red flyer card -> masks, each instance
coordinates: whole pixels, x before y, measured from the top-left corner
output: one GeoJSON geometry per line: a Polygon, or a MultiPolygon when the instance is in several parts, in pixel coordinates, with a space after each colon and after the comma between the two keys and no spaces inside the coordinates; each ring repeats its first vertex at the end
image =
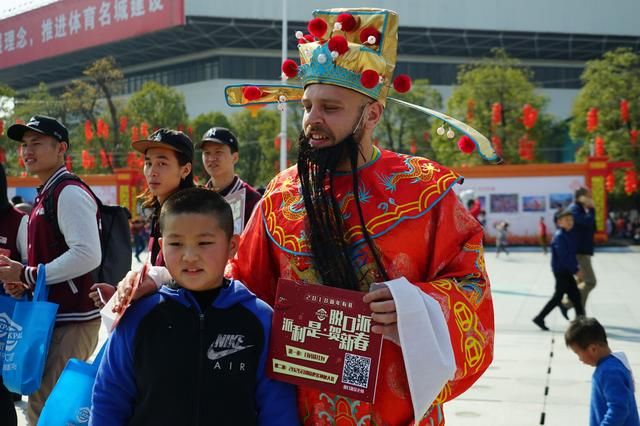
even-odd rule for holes
{"type": "Polygon", "coordinates": [[[374,401],[383,336],[371,332],[371,312],[369,306],[362,301],[363,293],[319,285],[306,284],[286,279],[279,279],[270,342],[270,351],[267,370],[269,377],[297,385],[316,388],[358,400],[370,402],[374,401]]]}

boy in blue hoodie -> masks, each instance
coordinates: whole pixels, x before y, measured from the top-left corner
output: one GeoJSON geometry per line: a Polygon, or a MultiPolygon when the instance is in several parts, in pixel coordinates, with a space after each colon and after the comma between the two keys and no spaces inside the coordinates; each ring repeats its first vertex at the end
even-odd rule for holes
{"type": "Polygon", "coordinates": [[[557,214],[556,219],[558,228],[551,242],[551,264],[553,273],[556,281],[554,294],[538,315],[533,318],[533,322],[543,330],[549,330],[544,321],[545,317],[557,306],[559,307],[564,294],[567,294],[569,299],[573,304],[577,316],[584,316],[585,312],[582,306],[579,290],[574,276],[580,277],[580,273],[576,255],[576,246],[575,241],[570,232],[574,224],[573,216],[571,210],[565,210],[557,214]]]}
{"type": "Polygon", "coordinates": [[[593,374],[590,413],[590,426],[640,426],[640,420],[634,394],[634,382],[630,366],[625,354],[621,352],[612,353],[607,341],[606,332],[602,326],[596,319],[582,317],[571,322],[569,327],[565,333],[565,341],[567,346],[578,355],[580,361],[596,368],[593,374]]]}
{"type": "Polygon", "coordinates": [[[141,300],[131,306],[109,340],[94,386],[90,424],[95,426],[116,425],[291,425],[298,425],[294,387],[265,377],[272,310],[241,283],[224,277],[226,262],[236,253],[238,236],[233,234],[233,219],[230,207],[220,195],[204,188],[192,188],[176,192],[163,203],[159,221],[162,235],[161,245],[166,265],[173,279],[157,293],[141,300]]]}

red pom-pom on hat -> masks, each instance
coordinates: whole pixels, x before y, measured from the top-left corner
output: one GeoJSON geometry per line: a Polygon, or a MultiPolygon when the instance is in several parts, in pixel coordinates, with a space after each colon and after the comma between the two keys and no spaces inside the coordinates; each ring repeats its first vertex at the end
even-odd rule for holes
{"type": "Polygon", "coordinates": [[[340,54],[346,53],[348,50],[348,44],[347,39],[343,36],[339,35],[335,35],[330,39],[328,43],[328,47],[329,51],[336,51],[340,54]]]}
{"type": "Polygon", "coordinates": [[[242,89],[243,95],[248,101],[251,101],[259,99],[262,95],[262,90],[259,88],[255,86],[247,86],[242,89]]]}
{"type": "Polygon", "coordinates": [[[366,44],[364,43],[377,45],[380,44],[381,33],[375,28],[373,27],[366,27],[361,31],[359,36],[361,43],[366,44]],[[369,43],[368,38],[372,36],[376,39],[373,43],[369,43]]]}
{"type": "Polygon", "coordinates": [[[366,70],[362,73],[360,81],[363,87],[370,89],[374,88],[375,86],[379,84],[379,74],[375,71],[370,69],[366,70]]]}
{"type": "Polygon", "coordinates": [[[308,29],[311,34],[317,38],[322,38],[327,30],[327,23],[323,19],[319,18],[315,18],[308,22],[308,29]]]}
{"type": "Polygon", "coordinates": [[[294,60],[290,59],[286,59],[283,63],[281,68],[283,73],[289,78],[292,78],[297,76],[298,72],[298,66],[296,62],[294,60]]]}
{"type": "Polygon", "coordinates": [[[393,84],[394,90],[399,93],[404,93],[409,91],[411,87],[411,80],[409,76],[405,74],[400,74],[394,79],[393,84]]]}
{"type": "Polygon", "coordinates": [[[338,15],[337,20],[341,25],[341,30],[345,32],[350,32],[356,29],[357,22],[354,16],[349,13],[342,13],[338,15]]]}
{"type": "Polygon", "coordinates": [[[467,135],[463,135],[459,140],[457,143],[458,147],[460,151],[466,154],[468,154],[472,153],[475,149],[475,144],[467,135]]]}

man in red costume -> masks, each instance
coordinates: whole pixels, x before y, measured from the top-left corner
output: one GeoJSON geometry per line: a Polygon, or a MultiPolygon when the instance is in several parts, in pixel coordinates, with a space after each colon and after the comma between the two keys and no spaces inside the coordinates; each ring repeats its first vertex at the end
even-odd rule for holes
{"type": "MultiPolygon", "coordinates": [[[[286,60],[282,71],[289,77],[299,77],[302,85],[262,86],[243,85],[226,87],[227,102],[234,106],[270,103],[302,102],[304,112],[297,164],[273,178],[243,233],[237,256],[231,261],[228,272],[273,306],[279,277],[361,291],[365,302],[370,304],[375,325],[371,330],[384,335],[375,402],[371,404],[308,388],[298,387],[300,419],[306,425],[444,425],[443,403],[466,391],[482,374],[492,361],[494,328],[492,301],[483,257],[482,228],[459,201],[451,188],[463,179],[456,173],[430,160],[379,149],[372,143],[372,132],[381,119],[391,85],[398,93],[408,90],[408,76],[391,79],[396,60],[398,17],[393,11],[374,9],[336,9],[314,12],[315,18],[309,24],[310,35],[299,37],[301,64],[286,60]],[[382,283],[381,287],[370,291],[372,283],[382,283]]],[[[431,109],[396,101],[442,120],[467,134],[485,159],[498,159],[487,139],[465,124],[431,109]]],[[[145,281],[143,288],[154,285],[145,281]]]]}
{"type": "MultiPolygon", "coordinates": [[[[300,41],[301,66],[285,61],[283,73],[301,78],[303,86],[230,86],[225,90],[230,106],[276,101],[281,103],[301,100],[304,108],[298,164],[280,173],[269,184],[243,235],[237,255],[232,261],[228,272],[273,306],[279,277],[362,291],[365,302],[370,303],[376,325],[372,331],[385,334],[375,402],[371,404],[308,388],[298,388],[300,417],[305,425],[444,425],[442,404],[465,391],[479,378],[492,361],[494,324],[492,302],[484,264],[481,226],[458,200],[451,187],[463,180],[457,173],[430,160],[379,149],[372,143],[372,133],[382,116],[395,61],[397,38],[397,15],[392,11],[372,9],[336,9],[316,12],[308,27],[316,41],[300,41]],[[369,292],[371,283],[384,283],[383,287],[369,292]]],[[[439,113],[433,114],[467,133],[487,157],[495,156],[487,140],[465,125],[439,113]]],[[[400,92],[402,82],[393,86],[400,92]]]]}

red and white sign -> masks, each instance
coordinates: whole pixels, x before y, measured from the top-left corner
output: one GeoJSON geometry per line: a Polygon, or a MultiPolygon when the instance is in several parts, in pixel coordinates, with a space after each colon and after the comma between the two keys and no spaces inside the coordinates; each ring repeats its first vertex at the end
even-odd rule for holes
{"type": "Polygon", "coordinates": [[[0,21],[0,69],[34,61],[94,46],[105,44],[180,25],[185,24],[184,0],[62,0],[43,7],[18,15],[0,21]]]}

